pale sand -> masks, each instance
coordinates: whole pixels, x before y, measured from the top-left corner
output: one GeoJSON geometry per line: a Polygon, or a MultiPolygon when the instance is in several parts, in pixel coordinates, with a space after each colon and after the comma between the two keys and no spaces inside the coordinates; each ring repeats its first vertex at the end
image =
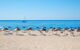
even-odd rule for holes
{"type": "MultiPolygon", "coordinates": [[[[55,35],[51,36],[43,36],[39,34],[36,33],[41,33],[37,31],[34,31],[31,33],[36,34],[39,36],[32,36],[28,35],[27,36],[28,32],[26,33],[22,33],[21,31],[18,33],[17,34],[17,36],[15,31],[13,35],[4,35],[5,32],[3,31],[1,32],[0,33],[0,50],[80,50],[80,37],[78,36],[79,37],[65,36],[60,36],[62,37],[56,36],[55,35]],[[25,34],[23,35],[18,35],[19,34],[25,34]]],[[[51,31],[47,32],[51,34],[48,35],[52,34],[51,35],[53,34],[50,33],[50,32],[51,31]]],[[[66,30],[65,33],[67,32],[68,33],[66,30]]],[[[76,33],[75,30],[74,32],[76,33]]],[[[59,31],[58,34],[60,33],[59,31]]],[[[62,33],[61,35],[63,35],[62,33]]]]}

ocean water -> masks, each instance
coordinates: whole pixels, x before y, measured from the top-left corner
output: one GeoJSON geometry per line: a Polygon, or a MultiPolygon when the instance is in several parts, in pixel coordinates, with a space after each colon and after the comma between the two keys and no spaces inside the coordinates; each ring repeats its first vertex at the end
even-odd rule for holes
{"type": "Polygon", "coordinates": [[[80,20],[0,20],[0,29],[5,28],[7,28],[11,30],[16,29],[14,28],[18,27],[23,30],[27,29],[31,27],[35,30],[42,29],[40,28],[47,27],[45,28],[50,29],[50,27],[57,28],[58,27],[63,28],[67,28],[65,27],[70,28],[76,28],[80,27],[80,20]],[[38,27],[38,28],[37,29],[37,27],[38,27]]]}

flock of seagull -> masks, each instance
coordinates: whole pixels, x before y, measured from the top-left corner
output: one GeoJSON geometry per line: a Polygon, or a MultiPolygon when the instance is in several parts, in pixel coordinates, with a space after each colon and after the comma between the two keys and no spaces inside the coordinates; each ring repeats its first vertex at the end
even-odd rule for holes
{"type": "MultiPolygon", "coordinates": [[[[47,30],[47,28],[45,27],[41,28],[43,29],[35,30],[31,27],[25,30],[21,30],[19,27],[15,27],[17,28],[13,30],[9,30],[8,28],[4,28],[0,30],[0,35],[2,33],[3,34],[4,32],[4,35],[11,35],[15,34],[21,36],[27,35],[34,36],[41,36],[39,35],[46,36],[53,36],[53,35],[61,37],[59,36],[71,36],[75,37],[80,36],[80,28],[79,27],[77,28],[72,29],[74,28],[65,28],[63,29],[59,27],[57,28],[49,27],[51,28],[47,30]]],[[[38,28],[40,27],[35,27],[38,28]]]]}

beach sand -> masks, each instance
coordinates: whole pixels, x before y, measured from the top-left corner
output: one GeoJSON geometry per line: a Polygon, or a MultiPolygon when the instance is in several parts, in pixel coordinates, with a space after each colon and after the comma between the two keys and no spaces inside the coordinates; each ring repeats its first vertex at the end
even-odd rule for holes
{"type": "Polygon", "coordinates": [[[28,35],[29,34],[27,30],[27,34],[25,31],[24,33],[21,31],[17,32],[19,33],[13,32],[13,34],[8,35],[4,35],[7,34],[3,31],[0,31],[0,50],[80,50],[80,37],[78,36],[79,37],[65,36],[54,36],[56,35],[48,36],[43,36],[40,34],[39,33],[41,32],[35,31],[31,32],[34,34],[37,34],[37,37],[36,35],[32,36],[28,35]]]}

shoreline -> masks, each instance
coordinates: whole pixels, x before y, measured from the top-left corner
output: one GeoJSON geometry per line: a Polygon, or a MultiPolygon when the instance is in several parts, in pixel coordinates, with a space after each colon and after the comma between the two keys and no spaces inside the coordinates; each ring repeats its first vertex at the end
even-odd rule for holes
{"type": "Polygon", "coordinates": [[[62,31],[60,30],[47,30],[49,31],[41,30],[0,30],[0,35],[7,35],[5,36],[9,35],[13,35],[24,36],[54,36],[65,37],[69,36],[74,37],[79,37],[80,35],[80,31],[74,30],[75,31],[67,30],[62,31]]]}

